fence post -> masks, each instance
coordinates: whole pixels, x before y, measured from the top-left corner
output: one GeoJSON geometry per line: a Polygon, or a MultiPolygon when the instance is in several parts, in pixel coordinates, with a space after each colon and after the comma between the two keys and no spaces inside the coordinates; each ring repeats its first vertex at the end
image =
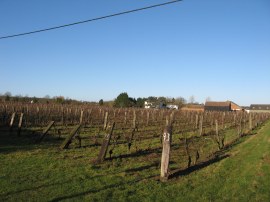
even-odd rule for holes
{"type": "Polygon", "coordinates": [[[136,128],[136,117],[137,119],[136,115],[136,111],[134,109],[133,114],[133,128],[136,128]]]}
{"type": "Polygon", "coordinates": [[[171,126],[166,126],[163,133],[163,145],[161,161],[161,170],[160,181],[165,182],[168,180],[169,174],[169,163],[170,153],[170,149],[172,138],[172,126],[170,125],[171,126]]]}
{"type": "Polygon", "coordinates": [[[17,135],[20,136],[21,130],[23,118],[23,115],[25,114],[21,113],[19,120],[18,128],[17,135]]]}
{"type": "Polygon", "coordinates": [[[199,132],[199,136],[202,136],[203,126],[203,115],[201,115],[200,119],[199,132]]]}
{"type": "Polygon", "coordinates": [[[82,124],[83,120],[83,116],[84,112],[85,111],[81,110],[80,119],[80,124],[82,124]]]}
{"type": "Polygon", "coordinates": [[[104,124],[103,128],[105,131],[107,127],[108,117],[108,112],[105,113],[104,124]]]}
{"type": "Polygon", "coordinates": [[[250,112],[249,115],[249,129],[251,132],[253,128],[252,125],[252,117],[250,112]]]}
{"type": "Polygon", "coordinates": [[[9,126],[10,127],[10,131],[11,133],[12,129],[13,126],[16,113],[14,112],[13,111],[11,118],[9,126]]]}
{"type": "Polygon", "coordinates": [[[102,163],[104,161],[108,148],[111,138],[115,125],[115,122],[114,122],[111,128],[110,133],[106,134],[101,147],[96,163],[102,163]]]}

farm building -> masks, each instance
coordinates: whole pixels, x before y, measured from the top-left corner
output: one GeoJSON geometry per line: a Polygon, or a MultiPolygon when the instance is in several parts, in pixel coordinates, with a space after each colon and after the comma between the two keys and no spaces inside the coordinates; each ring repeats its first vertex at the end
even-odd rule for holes
{"type": "Polygon", "coordinates": [[[188,104],[186,105],[180,109],[183,111],[204,111],[204,105],[202,104],[188,104]]]}
{"type": "Polygon", "coordinates": [[[235,103],[231,101],[220,102],[216,102],[208,101],[210,102],[206,102],[204,107],[205,111],[238,111],[243,109],[238,105],[235,103]]]}
{"type": "Polygon", "coordinates": [[[158,109],[162,109],[166,108],[166,104],[165,104],[161,102],[160,103],[156,102],[156,103],[148,101],[145,101],[144,104],[144,108],[147,109],[154,108],[158,109]]]}
{"type": "Polygon", "coordinates": [[[250,112],[270,112],[270,104],[251,104],[250,107],[250,112]]]}
{"type": "Polygon", "coordinates": [[[167,106],[166,104],[166,108],[171,109],[177,109],[178,111],[179,107],[180,106],[172,104],[168,104],[167,106]]]}
{"type": "Polygon", "coordinates": [[[144,108],[149,109],[150,108],[154,108],[154,103],[153,103],[149,101],[145,101],[144,104],[144,108]]]}

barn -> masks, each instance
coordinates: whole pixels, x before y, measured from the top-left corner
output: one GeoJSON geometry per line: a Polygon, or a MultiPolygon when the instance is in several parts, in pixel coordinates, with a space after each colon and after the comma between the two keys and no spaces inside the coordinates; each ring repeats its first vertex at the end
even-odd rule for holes
{"type": "Polygon", "coordinates": [[[212,101],[208,101],[206,102],[204,107],[205,111],[238,111],[243,109],[238,105],[235,103],[231,101],[216,102],[212,101]]]}
{"type": "Polygon", "coordinates": [[[250,107],[250,112],[270,112],[270,104],[251,104],[250,107]]]}

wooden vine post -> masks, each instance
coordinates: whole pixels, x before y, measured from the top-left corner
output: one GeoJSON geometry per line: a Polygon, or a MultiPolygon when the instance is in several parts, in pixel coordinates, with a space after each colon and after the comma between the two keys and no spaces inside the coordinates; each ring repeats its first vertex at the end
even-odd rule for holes
{"type": "Polygon", "coordinates": [[[148,127],[149,123],[149,117],[150,115],[148,110],[147,112],[147,117],[146,124],[148,127]]]}
{"type": "Polygon", "coordinates": [[[125,111],[124,116],[124,123],[126,126],[127,122],[127,111],[125,111]]]}
{"type": "Polygon", "coordinates": [[[19,120],[18,128],[17,133],[18,136],[20,136],[22,124],[23,119],[23,115],[25,114],[21,113],[19,120]]]}
{"type": "Polygon", "coordinates": [[[105,159],[109,144],[110,144],[111,137],[115,126],[115,122],[114,122],[110,129],[110,132],[106,134],[101,147],[98,157],[96,161],[96,163],[102,163],[104,160],[105,159]]]}
{"type": "Polygon", "coordinates": [[[12,129],[15,117],[16,113],[15,112],[13,113],[12,114],[9,126],[10,127],[10,131],[12,131],[12,129]]]}
{"type": "Polygon", "coordinates": [[[172,127],[173,126],[169,125],[165,127],[163,134],[163,145],[161,161],[161,170],[160,181],[165,182],[168,180],[169,174],[169,168],[170,150],[172,138],[172,127]]]}
{"type": "Polygon", "coordinates": [[[83,116],[84,112],[85,111],[81,110],[80,119],[80,124],[84,123],[83,122],[83,116]]]}
{"type": "Polygon", "coordinates": [[[81,127],[81,125],[77,125],[79,126],[76,126],[64,141],[64,142],[61,144],[60,149],[67,149],[71,143],[73,137],[76,136],[77,136],[77,137],[79,140],[80,142],[80,138],[78,137],[78,133],[81,127]]]}
{"type": "Polygon", "coordinates": [[[251,132],[253,128],[252,125],[252,116],[250,112],[249,117],[249,129],[251,132]]]}
{"type": "Polygon", "coordinates": [[[133,128],[136,128],[136,117],[137,119],[136,115],[136,111],[134,109],[133,114],[133,128]]]}
{"type": "Polygon", "coordinates": [[[47,134],[51,128],[54,124],[56,122],[52,121],[51,121],[48,126],[44,129],[40,137],[37,141],[37,142],[41,142],[47,134]]]}
{"type": "Polygon", "coordinates": [[[108,121],[108,112],[106,112],[105,115],[104,122],[103,129],[106,130],[108,121]]]}
{"type": "Polygon", "coordinates": [[[219,133],[219,131],[218,120],[215,120],[215,126],[216,136],[218,143],[220,142],[219,133]]]}
{"type": "Polygon", "coordinates": [[[201,115],[200,118],[199,131],[199,136],[202,136],[203,128],[203,115],[201,115]]]}
{"type": "Polygon", "coordinates": [[[198,129],[198,114],[196,114],[195,127],[195,129],[198,129]]]}

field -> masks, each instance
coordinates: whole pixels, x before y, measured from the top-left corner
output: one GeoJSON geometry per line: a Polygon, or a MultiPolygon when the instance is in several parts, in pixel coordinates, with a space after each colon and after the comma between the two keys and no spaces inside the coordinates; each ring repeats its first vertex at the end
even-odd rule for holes
{"type": "MultiPolygon", "coordinates": [[[[77,117],[75,122],[72,113],[63,117],[62,113],[55,113],[54,119],[50,117],[44,118],[47,112],[38,115],[30,112],[25,117],[24,127],[19,135],[15,126],[11,128],[7,126],[10,118],[2,118],[2,124],[0,136],[0,201],[77,201],[81,200],[94,201],[222,201],[270,201],[269,187],[270,183],[270,128],[269,115],[263,114],[210,113],[163,111],[124,110],[114,111],[107,109],[92,109],[91,116],[96,118],[89,119],[90,115],[84,115],[85,120],[81,119],[81,110],[77,110],[77,117]],[[162,131],[166,125],[171,123],[173,127],[169,168],[169,177],[167,182],[160,182],[160,172],[162,148],[162,131]],[[100,163],[96,162],[105,135],[111,130],[113,121],[115,126],[105,159],[100,163]],[[66,150],[59,147],[77,124],[82,124],[79,135],[81,140],[81,145],[74,139],[66,150]],[[41,142],[40,136],[50,120],[58,120],[41,142]],[[109,115],[105,124],[106,111],[109,115]],[[39,117],[38,121],[33,116],[39,117]]],[[[6,110],[1,117],[12,117],[13,111],[6,110]]],[[[13,110],[20,114],[20,110],[13,110]]],[[[13,105],[8,109],[14,109],[13,105]]],[[[88,109],[83,110],[91,113],[88,109]]]]}

